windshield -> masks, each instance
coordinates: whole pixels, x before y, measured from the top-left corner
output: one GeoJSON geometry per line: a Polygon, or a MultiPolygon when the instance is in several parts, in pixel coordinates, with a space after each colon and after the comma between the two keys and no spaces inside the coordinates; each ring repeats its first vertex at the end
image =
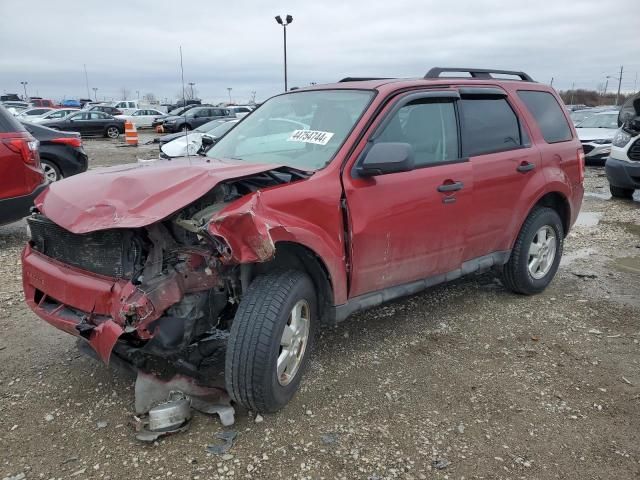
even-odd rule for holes
{"type": "Polygon", "coordinates": [[[581,110],[579,111],[575,111],[570,113],[570,116],[574,123],[575,124],[577,124],[597,113],[589,110],[581,110]]]}
{"type": "Polygon", "coordinates": [[[366,108],[373,96],[373,91],[353,90],[325,90],[289,93],[272,98],[238,124],[206,153],[209,157],[237,159],[253,163],[272,163],[286,165],[303,170],[319,170],[328,164],[366,108]]]}
{"type": "Polygon", "coordinates": [[[617,117],[618,119],[618,113],[613,113],[609,114],[597,114],[587,118],[576,126],[579,128],[603,128],[618,129],[617,117]]]}

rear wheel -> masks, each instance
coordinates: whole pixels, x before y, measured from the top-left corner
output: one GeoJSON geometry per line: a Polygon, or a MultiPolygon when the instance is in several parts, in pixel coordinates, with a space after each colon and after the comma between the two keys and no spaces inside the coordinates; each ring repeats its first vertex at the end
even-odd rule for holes
{"type": "Polygon", "coordinates": [[[259,276],[251,283],[240,304],[232,325],[227,347],[225,369],[225,381],[228,392],[233,400],[254,411],[263,412],[274,412],[285,406],[297,391],[311,351],[317,320],[317,304],[314,285],[307,275],[299,271],[288,270],[274,272],[259,276]]]}
{"type": "Polygon", "coordinates": [[[50,182],[54,182],[59,180],[63,178],[59,168],[52,162],[46,159],[41,159],[41,165],[45,175],[45,178],[50,182]]]}
{"type": "Polygon", "coordinates": [[[612,196],[616,198],[622,198],[629,199],[633,197],[634,189],[630,189],[619,187],[612,185],[610,185],[610,191],[612,196]]]}
{"type": "Polygon", "coordinates": [[[115,139],[119,138],[120,133],[119,129],[115,126],[111,126],[106,128],[105,134],[108,138],[115,139]]]}
{"type": "Polygon", "coordinates": [[[564,235],[564,230],[561,219],[556,211],[550,208],[537,208],[529,214],[517,238],[509,260],[503,267],[503,282],[506,287],[517,293],[530,295],[542,292],[552,280],[558,268],[563,249],[564,235]]]}

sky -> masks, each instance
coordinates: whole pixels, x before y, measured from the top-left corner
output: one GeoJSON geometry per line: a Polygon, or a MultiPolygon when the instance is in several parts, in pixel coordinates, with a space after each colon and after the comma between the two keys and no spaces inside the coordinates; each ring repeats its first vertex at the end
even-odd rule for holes
{"type": "Polygon", "coordinates": [[[84,71],[85,64],[91,98],[96,87],[98,99],[121,99],[123,88],[132,99],[152,92],[160,101],[175,101],[182,89],[179,49],[182,45],[185,83],[193,82],[198,96],[207,102],[229,101],[229,86],[233,102],[244,103],[254,96],[258,102],[283,91],[283,28],[274,21],[274,15],[293,15],[293,22],[287,29],[289,87],[332,82],[346,76],[421,77],[433,66],[456,66],[524,70],[539,82],[552,83],[558,89],[581,88],[596,89],[608,79],[608,92],[616,91],[620,67],[624,65],[622,91],[640,90],[640,0],[458,0],[454,1],[430,0],[325,0],[321,2],[240,0],[130,1],[65,0],[0,0],[0,91],[23,94],[22,80],[27,82],[27,94],[56,99],[87,97],[87,84],[84,71]]]}

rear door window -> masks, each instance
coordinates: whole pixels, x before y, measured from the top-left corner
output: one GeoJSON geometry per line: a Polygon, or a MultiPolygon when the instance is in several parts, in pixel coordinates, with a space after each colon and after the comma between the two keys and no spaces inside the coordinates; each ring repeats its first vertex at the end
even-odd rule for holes
{"type": "Polygon", "coordinates": [[[474,156],[520,148],[523,144],[520,132],[520,126],[517,116],[505,98],[464,98],[460,101],[463,130],[463,152],[465,156],[474,156]]]}
{"type": "Polygon", "coordinates": [[[533,91],[519,90],[518,95],[536,121],[546,142],[553,143],[567,141],[572,139],[572,135],[571,130],[561,107],[555,98],[551,93],[542,91],[533,91]]]}

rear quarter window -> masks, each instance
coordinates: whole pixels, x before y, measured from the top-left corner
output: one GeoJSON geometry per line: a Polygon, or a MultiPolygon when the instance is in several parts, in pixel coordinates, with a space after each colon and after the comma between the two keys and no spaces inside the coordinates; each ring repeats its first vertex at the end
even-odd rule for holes
{"type": "Polygon", "coordinates": [[[562,110],[556,99],[551,93],[542,91],[536,91],[518,90],[518,96],[532,115],[537,123],[540,129],[544,139],[548,143],[556,143],[573,139],[570,127],[562,110]]]}

